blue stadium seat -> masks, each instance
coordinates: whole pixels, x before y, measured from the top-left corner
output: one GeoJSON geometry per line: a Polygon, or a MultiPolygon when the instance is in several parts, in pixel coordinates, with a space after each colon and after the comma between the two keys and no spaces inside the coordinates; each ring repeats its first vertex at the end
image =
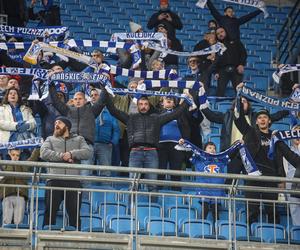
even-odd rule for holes
{"type": "MultiPolygon", "coordinates": [[[[267,76],[259,75],[252,75],[251,77],[251,81],[255,83],[256,90],[260,90],[265,91],[268,89],[268,78],[267,76]]],[[[257,62],[256,65],[258,64],[257,62]]]]}
{"type": "Polygon", "coordinates": [[[92,203],[93,211],[94,212],[96,212],[98,210],[99,206],[101,203],[110,202],[115,202],[116,200],[116,192],[110,187],[93,186],[92,188],[103,189],[107,189],[112,191],[106,192],[107,191],[97,192],[92,192],[91,203],[92,203]]]}
{"type": "Polygon", "coordinates": [[[182,222],[180,232],[182,233],[178,235],[181,236],[185,236],[187,235],[189,237],[196,238],[206,235],[212,235],[213,233],[213,227],[211,222],[207,220],[186,220],[182,222]]]}
{"type": "Polygon", "coordinates": [[[221,220],[216,222],[216,226],[218,235],[220,235],[226,238],[227,239],[229,239],[229,233],[231,228],[231,238],[234,239],[234,232],[236,232],[236,238],[243,237],[247,237],[247,224],[245,223],[239,222],[235,222],[235,226],[231,221],[231,223],[227,220],[221,220]]]}
{"type": "Polygon", "coordinates": [[[153,218],[145,218],[145,222],[147,230],[147,232],[151,234],[151,235],[162,236],[175,236],[177,231],[176,226],[176,224],[174,220],[167,218],[157,218],[151,217],[153,218]]]}
{"type": "Polygon", "coordinates": [[[103,232],[103,221],[101,217],[100,216],[92,215],[82,215],[80,216],[81,222],[81,231],[88,232],[103,232]]]}
{"type": "Polygon", "coordinates": [[[106,202],[104,203],[100,203],[99,206],[99,213],[102,218],[108,218],[113,215],[118,216],[122,216],[127,215],[127,206],[125,203],[121,202],[106,202]]]}
{"type": "Polygon", "coordinates": [[[183,193],[174,191],[167,190],[161,190],[158,192],[167,193],[166,195],[164,194],[160,195],[158,198],[158,204],[160,204],[162,206],[164,214],[167,215],[167,212],[170,207],[175,206],[183,205],[184,203],[183,197],[179,195],[183,195],[181,194],[183,193]]]}
{"type": "Polygon", "coordinates": [[[294,240],[300,241],[300,226],[294,226],[290,228],[290,231],[291,239],[294,240]]]}
{"type": "Polygon", "coordinates": [[[180,206],[174,206],[169,208],[169,217],[177,223],[177,225],[180,225],[182,220],[188,219],[190,220],[198,218],[197,217],[197,212],[196,208],[191,207],[187,205],[184,205],[180,206]]]}
{"type": "MultiPolygon", "coordinates": [[[[125,234],[130,234],[131,232],[135,232],[136,224],[135,220],[132,216],[128,215],[124,216],[114,216],[110,217],[109,228],[107,229],[112,230],[116,233],[125,234]]],[[[137,226],[139,227],[138,223],[137,226]]]]}
{"type": "Polygon", "coordinates": [[[136,212],[136,216],[140,224],[140,228],[142,229],[146,229],[146,225],[144,223],[144,219],[147,217],[151,219],[153,217],[157,218],[162,216],[162,209],[160,205],[159,204],[151,203],[138,203],[137,206],[136,212]]]}
{"type": "Polygon", "coordinates": [[[252,235],[256,237],[262,238],[264,241],[268,242],[275,241],[278,239],[285,239],[285,230],[284,226],[278,224],[266,223],[253,223],[251,226],[252,235]]]}

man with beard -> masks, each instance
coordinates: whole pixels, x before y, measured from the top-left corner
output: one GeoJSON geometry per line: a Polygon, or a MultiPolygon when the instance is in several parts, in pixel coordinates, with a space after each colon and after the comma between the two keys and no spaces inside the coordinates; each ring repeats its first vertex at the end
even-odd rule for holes
{"type": "Polygon", "coordinates": [[[225,94],[226,86],[230,80],[234,89],[235,89],[238,84],[243,81],[244,66],[246,65],[247,53],[245,48],[243,44],[238,40],[231,40],[228,35],[226,30],[222,27],[218,27],[216,31],[217,38],[220,42],[224,44],[226,48],[226,50],[222,55],[217,58],[215,65],[215,77],[217,81],[217,85],[216,96],[221,96],[222,98],[225,94]]]}
{"type": "MultiPolygon", "coordinates": [[[[74,106],[70,106],[60,100],[57,95],[55,86],[52,83],[49,88],[49,92],[53,101],[53,105],[58,111],[61,115],[66,116],[71,120],[72,126],[72,132],[73,132],[84,137],[89,146],[91,151],[93,151],[94,140],[95,130],[95,121],[96,117],[100,114],[104,107],[102,99],[100,99],[92,105],[88,103],[83,92],[76,92],[73,99],[74,103],[74,106]]],[[[93,157],[91,157],[82,162],[82,164],[88,164],[93,165],[93,157]]],[[[90,175],[90,170],[82,170],[80,174],[85,176],[90,175]]]]}
{"type": "MultiPolygon", "coordinates": [[[[60,116],[56,118],[54,126],[54,132],[53,136],[49,136],[45,141],[41,147],[40,154],[41,152],[41,157],[44,161],[70,163],[80,163],[81,160],[85,160],[91,157],[92,152],[83,137],[70,132],[72,126],[71,121],[66,117],[60,116]]],[[[69,225],[78,228],[80,231],[80,218],[81,194],[79,194],[75,191],[67,191],[64,197],[64,191],[60,190],[46,190],[46,208],[43,225],[47,225],[49,224],[54,225],[56,220],[56,214],[61,201],[65,199],[66,209],[69,216],[69,225]],[[49,221],[51,216],[51,222],[49,221]]],[[[69,180],[52,179],[47,181],[47,186],[54,187],[81,188],[81,181],[69,180]]],[[[58,168],[49,168],[48,171],[50,174],[65,175],[79,175],[81,170],[58,168]]]]}
{"type": "MultiPolygon", "coordinates": [[[[130,151],[129,162],[129,167],[158,168],[159,165],[157,148],[158,148],[160,133],[160,128],[165,124],[177,118],[182,115],[185,110],[186,112],[188,106],[185,102],[172,112],[163,114],[151,113],[150,108],[150,103],[147,97],[142,97],[138,100],[137,105],[138,113],[129,114],[119,110],[113,105],[111,97],[107,97],[107,107],[110,113],[122,122],[127,126],[127,134],[130,151]]],[[[155,180],[157,179],[157,174],[146,174],[144,178],[155,180]]],[[[148,185],[148,191],[155,191],[157,187],[148,185]]],[[[107,92],[103,92],[107,95],[107,92]]]]}

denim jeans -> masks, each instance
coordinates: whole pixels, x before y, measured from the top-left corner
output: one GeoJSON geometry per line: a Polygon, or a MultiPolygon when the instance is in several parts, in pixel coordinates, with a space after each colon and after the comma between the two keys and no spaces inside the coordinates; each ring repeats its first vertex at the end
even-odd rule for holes
{"type": "MultiPolygon", "coordinates": [[[[109,166],[111,165],[112,157],[112,148],[113,148],[112,144],[102,143],[98,142],[94,144],[94,161],[96,165],[100,165],[109,166]]],[[[101,171],[101,166],[99,172],[98,170],[98,175],[105,176],[111,176],[111,172],[109,171],[101,171]]]]}
{"type": "MultiPolygon", "coordinates": [[[[131,150],[129,158],[129,167],[144,168],[151,168],[158,169],[159,163],[158,158],[158,154],[156,150],[142,151],[144,150],[131,150]]],[[[157,174],[151,174],[153,173],[149,174],[145,174],[145,179],[148,179],[157,180],[157,174]]],[[[157,187],[152,185],[147,186],[149,192],[150,191],[156,191],[157,187]]],[[[130,173],[130,178],[134,177],[134,173],[130,173]]]]}
{"type": "MultiPolygon", "coordinates": [[[[82,159],[81,164],[92,165],[94,164],[93,159],[93,154],[92,155],[89,159],[85,160],[83,160],[82,159]]],[[[91,171],[89,170],[80,170],[80,175],[84,176],[88,176],[91,175],[91,171]]],[[[92,152],[94,152],[94,146],[91,144],[87,145],[89,146],[90,150],[92,150],[92,152]]]]}

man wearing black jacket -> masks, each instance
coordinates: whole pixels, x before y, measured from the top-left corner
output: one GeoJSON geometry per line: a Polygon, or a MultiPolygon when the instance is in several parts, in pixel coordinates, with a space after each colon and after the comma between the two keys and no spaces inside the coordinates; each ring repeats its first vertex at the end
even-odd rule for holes
{"type": "MultiPolygon", "coordinates": [[[[127,134],[130,151],[129,162],[129,167],[158,168],[159,164],[157,150],[159,142],[160,130],[163,125],[177,118],[185,112],[188,106],[185,102],[172,112],[159,114],[150,112],[150,103],[147,97],[140,98],[137,103],[138,107],[138,113],[132,114],[128,114],[117,109],[113,105],[111,97],[107,97],[107,92],[103,91],[107,98],[107,107],[110,113],[127,126],[127,134]]],[[[146,174],[144,178],[155,180],[157,179],[157,174],[146,174]]],[[[155,191],[156,186],[152,186],[148,186],[149,191],[155,191]]]]}
{"type": "MultiPolygon", "coordinates": [[[[279,154],[277,146],[275,149],[275,160],[271,160],[267,157],[270,146],[272,132],[269,128],[271,124],[271,118],[268,110],[262,109],[256,113],[256,127],[249,125],[245,118],[244,110],[241,108],[238,118],[235,119],[235,124],[241,133],[242,133],[244,142],[259,170],[263,176],[271,176],[284,177],[285,175],[283,167],[280,163],[281,159],[277,158],[279,154]]],[[[278,197],[278,193],[250,192],[245,192],[245,197],[254,199],[277,200],[278,197]]],[[[260,206],[258,202],[249,202],[248,212],[249,211],[248,217],[250,224],[259,220],[260,206]]],[[[279,218],[276,207],[273,207],[272,203],[264,203],[265,212],[268,216],[268,223],[279,223],[279,218]]],[[[247,186],[276,187],[280,184],[274,182],[246,181],[247,186]]]]}
{"type": "Polygon", "coordinates": [[[227,30],[229,38],[232,40],[240,40],[240,25],[241,25],[249,21],[254,18],[262,12],[261,10],[257,10],[239,18],[234,17],[234,12],[233,7],[229,6],[224,9],[224,15],[221,15],[212,3],[211,0],[207,0],[207,6],[209,9],[212,15],[216,20],[220,26],[224,27],[227,30]]]}
{"type": "Polygon", "coordinates": [[[176,29],[181,30],[182,28],[182,23],[178,15],[170,10],[169,7],[168,0],[161,0],[160,3],[160,10],[152,15],[149,20],[147,26],[148,30],[149,29],[157,28],[159,24],[163,24],[167,26],[171,37],[175,37],[175,31],[176,29]]]}
{"type": "Polygon", "coordinates": [[[245,48],[243,44],[238,40],[231,40],[228,35],[226,30],[222,27],[219,27],[216,31],[217,39],[225,45],[226,51],[222,55],[217,58],[215,66],[215,77],[218,81],[217,86],[216,96],[224,96],[226,87],[229,81],[231,81],[234,90],[238,84],[243,81],[244,66],[246,65],[247,53],[245,48]]]}

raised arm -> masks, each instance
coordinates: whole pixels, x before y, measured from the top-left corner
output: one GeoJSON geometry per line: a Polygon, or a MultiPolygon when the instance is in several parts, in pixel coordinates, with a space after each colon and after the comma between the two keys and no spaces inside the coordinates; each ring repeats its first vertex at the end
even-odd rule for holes
{"type": "Polygon", "coordinates": [[[247,134],[248,130],[252,128],[248,123],[246,120],[243,108],[243,105],[240,100],[240,111],[238,117],[236,117],[235,111],[234,113],[234,117],[235,117],[234,121],[236,126],[242,135],[243,135],[247,134]]]}
{"type": "Polygon", "coordinates": [[[239,18],[238,19],[240,25],[241,25],[249,21],[254,18],[261,13],[263,12],[261,10],[257,10],[255,11],[254,11],[250,13],[239,18]]]}
{"type": "Polygon", "coordinates": [[[217,22],[221,22],[220,21],[222,17],[222,16],[212,3],[211,0],[207,0],[207,6],[209,9],[212,15],[216,20],[217,22]]]}
{"type": "Polygon", "coordinates": [[[209,121],[214,122],[219,124],[223,124],[224,122],[225,114],[221,112],[217,111],[214,111],[210,110],[207,106],[207,108],[200,110],[205,116],[209,121]]]}
{"type": "MultiPolygon", "coordinates": [[[[94,114],[96,118],[101,112],[105,106],[105,104],[106,100],[102,98],[99,98],[96,103],[92,106],[91,105],[92,111],[94,114]]],[[[103,97],[105,98],[104,94],[103,97]]]]}
{"type": "Polygon", "coordinates": [[[182,116],[183,112],[187,112],[188,108],[188,105],[185,100],[180,106],[176,108],[173,112],[160,114],[159,117],[160,118],[159,121],[161,126],[168,122],[177,119],[181,114],[182,116]]]}
{"type": "Polygon", "coordinates": [[[274,122],[278,121],[289,115],[289,111],[285,110],[282,110],[278,111],[270,115],[271,117],[271,121],[274,122]]]}
{"type": "Polygon", "coordinates": [[[169,13],[172,19],[171,23],[175,29],[181,30],[183,26],[180,18],[176,13],[172,12],[169,13]]]}
{"type": "MultiPolygon", "coordinates": [[[[130,116],[126,113],[116,108],[114,104],[113,103],[112,99],[104,89],[101,93],[101,95],[106,95],[106,97],[104,97],[107,101],[107,108],[109,111],[111,115],[112,115],[125,124],[127,124],[129,117],[130,116]]],[[[101,99],[101,96],[100,97],[101,99]]]]}
{"type": "Polygon", "coordinates": [[[49,86],[49,93],[52,99],[53,103],[53,105],[62,115],[67,116],[69,109],[68,105],[61,101],[60,100],[57,96],[55,88],[55,87],[53,84],[49,86]]]}

